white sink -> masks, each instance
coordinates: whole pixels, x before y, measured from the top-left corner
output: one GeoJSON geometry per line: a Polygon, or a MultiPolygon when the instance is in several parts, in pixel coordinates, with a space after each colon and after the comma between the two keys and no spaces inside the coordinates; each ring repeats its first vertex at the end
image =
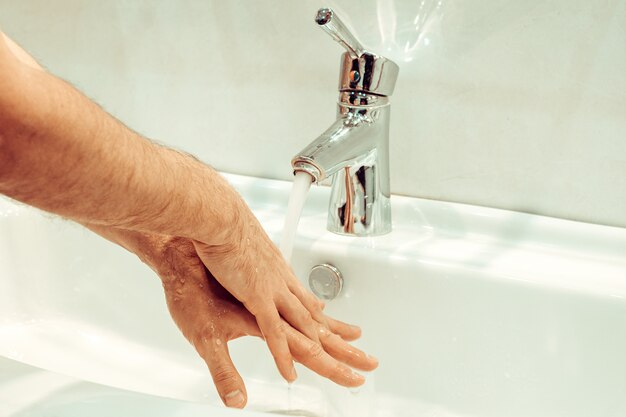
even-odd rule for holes
{"type": "MultiPolygon", "coordinates": [[[[350,392],[299,368],[300,377],[289,393],[262,341],[251,339],[231,342],[233,359],[245,378],[249,393],[248,411],[305,410],[295,415],[381,417],[393,416],[624,417],[626,408],[626,229],[598,226],[486,208],[393,196],[394,232],[379,238],[352,238],[333,235],[325,231],[328,188],[313,188],[302,219],[293,258],[296,274],[306,282],[311,266],[329,262],[341,270],[345,279],[342,295],[328,304],[327,311],[338,318],[361,325],[365,336],[356,344],[379,358],[381,365],[359,392],[350,392]]],[[[146,413],[152,413],[147,398],[165,402],[160,415],[176,416],[185,407],[201,407],[216,416],[232,414],[221,406],[204,363],[178,332],[167,312],[159,279],[131,254],[69,222],[2,200],[0,206],[0,356],[67,376],[82,383],[95,383],[121,394],[100,396],[109,401],[112,412],[129,398],[146,406],[146,413]]],[[[278,239],[291,184],[285,182],[227,175],[253,208],[272,237],[278,239]]],[[[0,404],[11,396],[7,383],[0,384],[0,404]]],[[[54,393],[46,396],[51,402],[58,401],[54,393]]]]}
{"type": "MultiPolygon", "coordinates": [[[[204,417],[217,415],[227,417],[240,416],[237,412],[229,410],[220,410],[217,414],[214,405],[187,402],[148,395],[96,384],[37,368],[4,358],[0,358],[0,416],[7,417],[112,417],[136,417],[140,416],[161,417],[183,416],[188,417],[204,417]]],[[[261,413],[248,413],[248,417],[261,416],[261,413]]]]}

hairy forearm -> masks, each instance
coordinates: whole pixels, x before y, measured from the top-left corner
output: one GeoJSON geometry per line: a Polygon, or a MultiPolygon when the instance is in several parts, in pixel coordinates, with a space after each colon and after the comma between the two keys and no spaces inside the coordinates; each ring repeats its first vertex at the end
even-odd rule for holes
{"type": "Polygon", "coordinates": [[[240,198],[215,171],[189,156],[154,144],[128,129],[68,84],[53,76],[17,60],[9,62],[4,61],[0,81],[0,192],[18,200],[81,222],[111,226],[162,234],[183,236],[219,245],[228,235],[228,226],[237,220],[237,215],[244,207],[240,198]]]}

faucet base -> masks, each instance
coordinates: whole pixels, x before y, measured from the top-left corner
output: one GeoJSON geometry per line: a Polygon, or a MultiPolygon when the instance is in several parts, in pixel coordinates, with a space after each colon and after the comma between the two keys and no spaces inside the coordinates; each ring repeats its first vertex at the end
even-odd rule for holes
{"type": "MultiPolygon", "coordinates": [[[[334,233],[355,236],[370,236],[381,235],[391,232],[392,227],[390,198],[388,194],[381,192],[381,178],[387,177],[378,172],[379,165],[372,163],[344,168],[336,173],[334,177],[330,202],[327,229],[334,233]]],[[[373,160],[377,159],[374,150],[371,155],[373,160]]]]}

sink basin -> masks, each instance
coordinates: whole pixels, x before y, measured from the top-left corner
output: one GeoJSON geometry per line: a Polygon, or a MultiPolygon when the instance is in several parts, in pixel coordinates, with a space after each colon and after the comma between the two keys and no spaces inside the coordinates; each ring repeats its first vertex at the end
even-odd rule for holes
{"type": "MultiPolygon", "coordinates": [[[[4,358],[0,358],[0,416],[23,417],[49,417],[53,416],[72,417],[88,417],[134,416],[169,417],[173,416],[202,417],[217,415],[215,408],[209,404],[186,402],[133,392],[96,384],[48,371],[4,358]]],[[[222,410],[218,414],[224,417],[233,417],[239,415],[236,411],[222,410]]],[[[248,413],[249,417],[260,416],[264,414],[248,413]]]]}
{"type": "MultiPolygon", "coordinates": [[[[361,325],[364,334],[357,346],[380,358],[380,367],[358,391],[348,391],[298,367],[299,380],[290,388],[281,379],[263,342],[252,338],[230,342],[233,359],[246,381],[249,393],[248,414],[276,412],[308,416],[395,416],[624,417],[626,408],[626,229],[606,227],[487,208],[393,196],[394,232],[377,238],[357,238],[334,235],[325,231],[329,188],[313,187],[303,214],[293,256],[294,271],[305,283],[314,264],[331,263],[343,273],[344,287],[338,298],[328,303],[327,312],[340,319],[361,325]]],[[[180,410],[211,410],[205,414],[230,416],[232,412],[223,408],[202,360],[180,334],[168,314],[159,279],[133,255],[74,224],[1,199],[0,216],[0,355],[43,372],[54,372],[109,393],[96,398],[109,401],[112,408],[129,400],[150,409],[150,397],[165,404],[160,415],[179,415],[180,410]]],[[[274,240],[279,237],[291,183],[226,174],[227,179],[241,192],[274,240]]],[[[11,394],[2,383],[0,387],[0,404],[11,394]]],[[[21,371],[10,371],[2,378],[19,377],[21,371]]],[[[51,404],[60,399],[49,394],[51,404]]]]}

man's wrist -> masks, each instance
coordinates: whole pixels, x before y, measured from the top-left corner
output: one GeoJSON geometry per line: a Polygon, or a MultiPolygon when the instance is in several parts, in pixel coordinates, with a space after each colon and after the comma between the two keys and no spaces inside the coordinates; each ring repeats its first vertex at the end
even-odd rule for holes
{"type": "Polygon", "coordinates": [[[204,182],[211,182],[205,186],[213,192],[206,192],[200,191],[202,199],[202,217],[201,228],[198,234],[193,239],[212,246],[231,246],[239,243],[243,231],[247,224],[256,220],[244,200],[219,172],[208,166],[203,165],[206,171],[202,177],[204,182]]]}

